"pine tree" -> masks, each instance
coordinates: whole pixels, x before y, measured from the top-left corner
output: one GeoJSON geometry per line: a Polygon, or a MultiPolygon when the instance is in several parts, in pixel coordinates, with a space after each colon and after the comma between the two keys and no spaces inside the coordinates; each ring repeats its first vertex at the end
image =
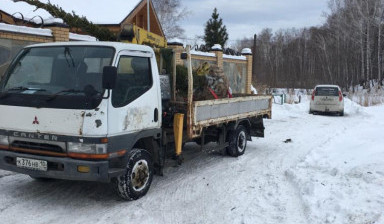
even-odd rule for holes
{"type": "Polygon", "coordinates": [[[219,18],[219,15],[217,11],[217,8],[215,8],[212,14],[212,17],[208,20],[206,24],[205,31],[204,39],[206,43],[207,47],[211,48],[214,44],[219,44],[223,47],[224,47],[228,39],[228,34],[226,28],[226,27],[223,23],[222,18],[219,18]]]}

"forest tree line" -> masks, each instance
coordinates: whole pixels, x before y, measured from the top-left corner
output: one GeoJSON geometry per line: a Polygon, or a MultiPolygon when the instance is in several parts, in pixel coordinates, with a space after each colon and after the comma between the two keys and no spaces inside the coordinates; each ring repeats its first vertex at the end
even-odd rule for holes
{"type": "MultiPolygon", "coordinates": [[[[384,0],[329,0],[330,13],[326,16],[326,21],[322,26],[300,29],[292,29],[280,30],[274,33],[269,29],[264,29],[257,35],[255,53],[254,78],[255,82],[266,84],[271,87],[302,88],[311,88],[315,85],[323,83],[337,84],[345,88],[359,84],[369,87],[372,80],[383,80],[384,65],[383,60],[383,52],[384,40],[383,36],[384,8],[384,0]]],[[[245,38],[238,43],[238,48],[251,47],[255,44],[253,38],[245,38]]]]}

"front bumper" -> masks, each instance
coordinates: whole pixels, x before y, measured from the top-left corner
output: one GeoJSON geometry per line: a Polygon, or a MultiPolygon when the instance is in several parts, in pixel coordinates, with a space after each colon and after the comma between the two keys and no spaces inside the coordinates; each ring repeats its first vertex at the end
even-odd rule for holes
{"type": "Polygon", "coordinates": [[[6,170],[29,175],[36,177],[51,178],[57,179],[74,180],[92,181],[103,182],[109,182],[114,177],[124,174],[125,170],[121,169],[109,168],[109,161],[91,161],[79,160],[68,158],[43,156],[27,154],[9,151],[0,150],[0,169],[6,170]],[[48,171],[39,171],[22,168],[16,166],[16,157],[19,157],[32,159],[43,160],[48,162],[48,171]],[[77,167],[80,166],[87,166],[91,169],[88,173],[84,173],[78,172],[77,167]]]}

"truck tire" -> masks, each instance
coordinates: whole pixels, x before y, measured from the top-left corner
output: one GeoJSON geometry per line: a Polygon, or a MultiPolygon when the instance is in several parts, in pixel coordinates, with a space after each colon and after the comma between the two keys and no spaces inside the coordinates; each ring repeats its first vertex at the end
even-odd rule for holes
{"type": "Polygon", "coordinates": [[[340,116],[344,116],[344,110],[339,113],[340,116]]]}
{"type": "Polygon", "coordinates": [[[154,169],[153,164],[152,157],[149,152],[143,149],[132,149],[128,156],[128,162],[125,174],[116,178],[113,183],[116,190],[119,196],[125,200],[136,200],[144,196],[148,191],[152,182],[154,169]]]}
{"type": "Polygon", "coordinates": [[[230,131],[228,137],[229,142],[229,146],[227,148],[227,152],[230,156],[235,157],[237,157],[243,155],[245,151],[247,144],[247,131],[245,127],[241,125],[240,125],[235,129],[237,130],[230,131]]]}

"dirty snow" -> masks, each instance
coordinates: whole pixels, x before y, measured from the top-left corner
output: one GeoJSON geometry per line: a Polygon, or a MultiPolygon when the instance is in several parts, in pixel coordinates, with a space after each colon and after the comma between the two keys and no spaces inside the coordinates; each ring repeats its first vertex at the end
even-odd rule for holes
{"type": "Polygon", "coordinates": [[[213,152],[199,152],[196,144],[192,143],[185,145],[185,163],[178,167],[173,166],[174,161],[169,161],[163,177],[155,176],[153,184],[147,195],[138,201],[128,202],[121,201],[111,190],[108,184],[68,181],[37,182],[27,176],[0,170],[0,223],[238,223],[315,223],[338,223],[343,224],[384,223],[383,213],[384,209],[384,165],[381,160],[384,156],[383,138],[384,122],[381,116],[384,112],[384,106],[363,108],[348,100],[345,101],[345,117],[314,115],[308,115],[309,100],[304,97],[301,104],[273,105],[273,120],[265,120],[266,135],[264,139],[255,138],[249,143],[245,155],[238,158],[233,158],[213,152]]]}

